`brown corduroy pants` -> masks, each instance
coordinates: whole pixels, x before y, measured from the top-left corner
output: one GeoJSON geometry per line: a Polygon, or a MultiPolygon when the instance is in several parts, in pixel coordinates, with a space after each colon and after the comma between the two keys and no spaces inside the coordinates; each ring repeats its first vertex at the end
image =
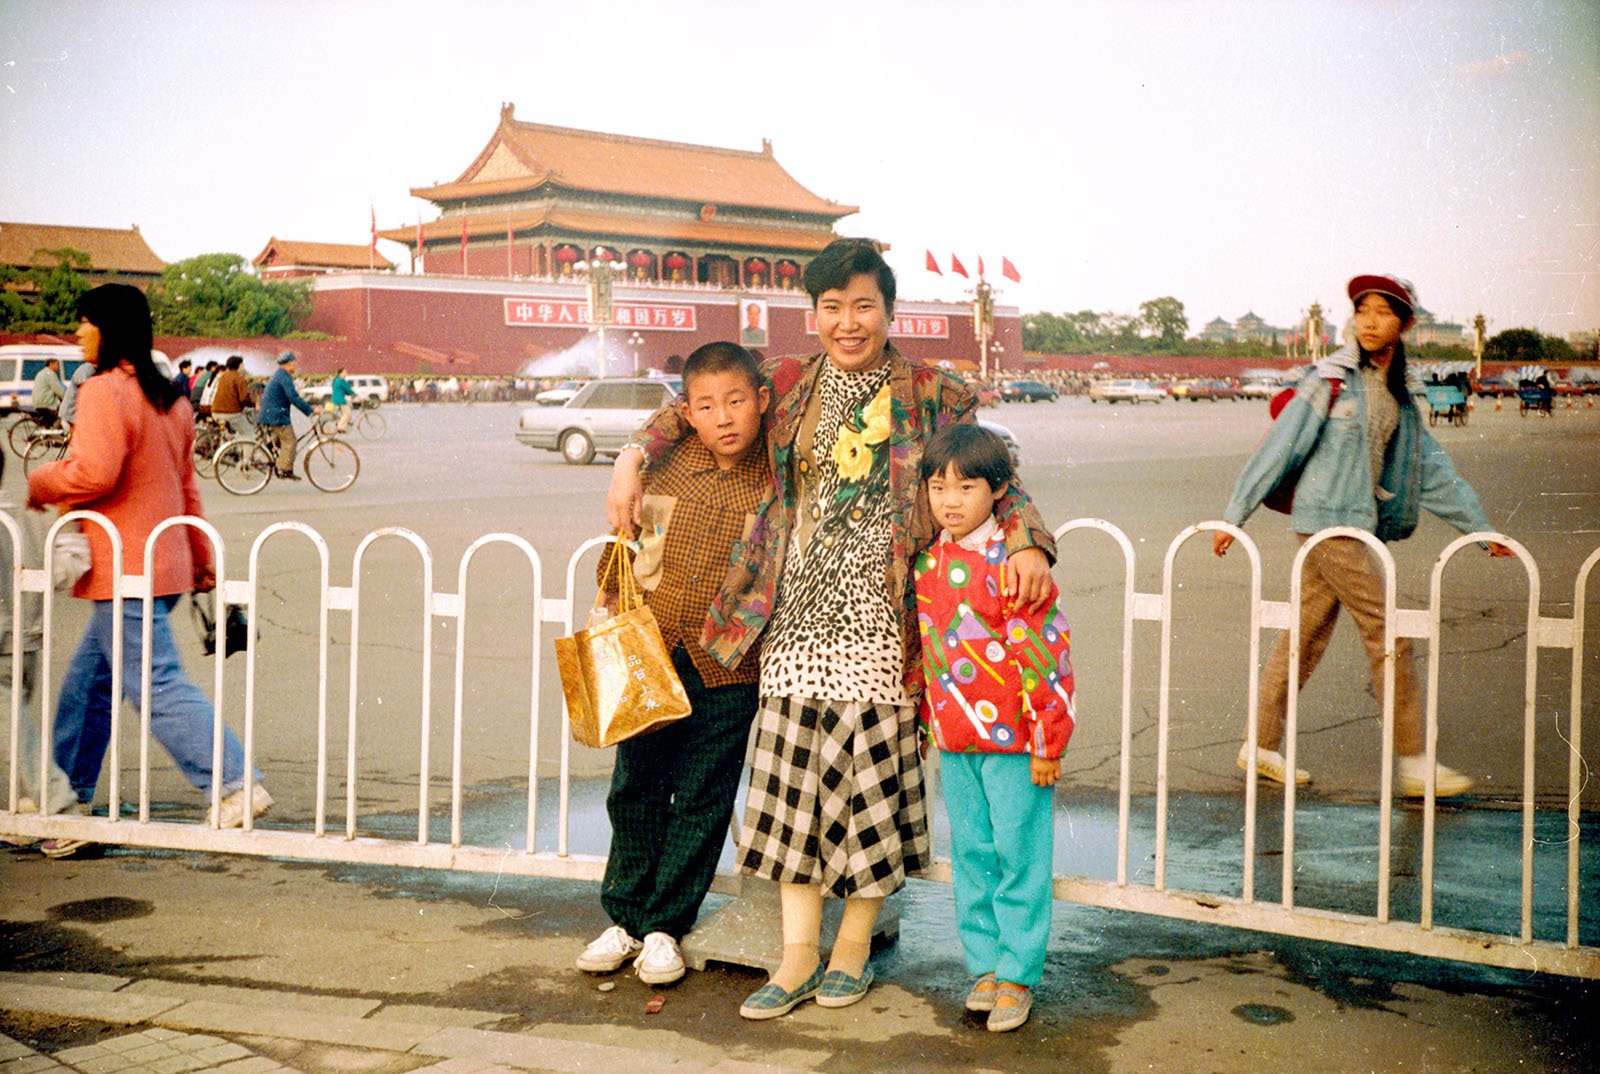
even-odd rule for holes
{"type": "MultiPolygon", "coordinates": [[[[1316,545],[1305,558],[1300,611],[1301,649],[1299,684],[1302,688],[1319,663],[1333,634],[1341,605],[1351,614],[1368,654],[1374,693],[1382,699],[1384,656],[1384,584],[1382,572],[1362,541],[1352,538],[1331,538],[1316,545]]],[[[1422,754],[1424,747],[1420,689],[1416,675],[1410,638],[1398,637],[1395,643],[1395,754],[1402,756],[1422,754]]],[[[1284,630],[1271,651],[1262,675],[1259,694],[1259,747],[1275,751],[1281,750],[1288,695],[1289,632],[1284,630]]]]}

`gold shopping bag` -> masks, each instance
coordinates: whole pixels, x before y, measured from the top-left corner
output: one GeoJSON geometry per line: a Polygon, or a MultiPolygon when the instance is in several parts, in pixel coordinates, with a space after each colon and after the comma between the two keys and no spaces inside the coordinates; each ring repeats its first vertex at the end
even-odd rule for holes
{"type": "Polygon", "coordinates": [[[579,743],[604,748],[690,714],[690,702],[672,666],[653,612],[644,604],[620,540],[611,552],[619,604],[617,614],[598,624],[553,641],[573,736],[579,743]]]}

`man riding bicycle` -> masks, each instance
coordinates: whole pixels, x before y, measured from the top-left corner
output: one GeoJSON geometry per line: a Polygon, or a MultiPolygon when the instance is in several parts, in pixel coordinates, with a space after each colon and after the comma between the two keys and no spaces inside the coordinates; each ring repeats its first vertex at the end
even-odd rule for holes
{"type": "Polygon", "coordinates": [[[258,415],[258,424],[270,431],[277,444],[277,476],[289,480],[300,480],[293,471],[296,448],[296,436],[292,427],[290,406],[311,417],[314,409],[298,393],[293,378],[296,366],[296,355],[291,351],[285,351],[277,358],[278,368],[270,380],[263,394],[258,415]]]}

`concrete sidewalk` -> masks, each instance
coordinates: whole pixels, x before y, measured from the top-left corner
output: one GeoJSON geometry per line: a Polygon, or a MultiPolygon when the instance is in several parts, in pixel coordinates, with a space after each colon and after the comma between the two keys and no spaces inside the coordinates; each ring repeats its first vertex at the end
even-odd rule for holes
{"type": "Polygon", "coordinates": [[[913,882],[902,901],[902,941],[875,956],[881,982],[861,1005],[831,1012],[806,1003],[786,1018],[756,1025],[737,1018],[736,1006],[764,975],[726,966],[691,974],[677,986],[653,991],[627,972],[592,978],[571,969],[577,950],[606,924],[592,884],[324,866],[210,855],[112,850],[99,859],[50,861],[25,850],[0,855],[0,1073],[227,1070],[241,1074],[281,1070],[320,1074],[398,1074],[405,1071],[724,1074],[1013,1071],[1198,1072],[1576,1071],[1589,1069],[1597,1043],[1593,984],[1393,956],[1056,904],[1049,965],[1032,1021],[1016,1034],[988,1035],[960,1009],[968,982],[955,947],[948,888],[913,882]],[[645,1006],[657,992],[666,1000],[658,1014],[645,1006]]]}

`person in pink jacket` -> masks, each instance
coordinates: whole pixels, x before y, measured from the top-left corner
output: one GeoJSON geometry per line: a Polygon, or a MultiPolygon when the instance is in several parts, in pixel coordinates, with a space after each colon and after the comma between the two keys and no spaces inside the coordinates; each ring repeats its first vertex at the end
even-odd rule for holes
{"type": "MultiPolygon", "coordinates": [[[[92,565],[74,587],[74,595],[95,602],[90,623],[70,663],[62,685],[54,726],[54,752],[84,807],[92,800],[110,735],[114,574],[143,577],[146,545],[154,527],[178,515],[202,516],[203,511],[191,464],[193,421],[190,406],[152,361],[152,322],[146,296],[133,286],[107,283],[84,294],[78,303],[82,322],[77,334],[85,358],[97,371],[80,389],[70,450],[66,458],[33,471],[28,480],[28,506],[41,510],[47,505],[101,512],[115,525],[122,541],[122,564],[115,562],[109,534],[98,524],[84,523],[92,565]]],[[[210,543],[197,528],[180,526],[167,529],[157,541],[149,587],[151,599],[151,730],[191,783],[209,794],[212,780],[214,710],[208,697],[184,674],[170,628],[169,613],[184,593],[215,587],[210,543]]],[[[224,828],[241,826],[245,810],[243,748],[231,729],[224,728],[221,812],[210,819],[224,828]]],[[[128,701],[138,707],[141,689],[143,600],[127,596],[123,601],[122,689],[128,701]]],[[[251,802],[251,816],[262,814],[273,802],[256,775],[251,802]]],[[[62,857],[81,846],[80,841],[55,841],[45,852],[62,857]]]]}

